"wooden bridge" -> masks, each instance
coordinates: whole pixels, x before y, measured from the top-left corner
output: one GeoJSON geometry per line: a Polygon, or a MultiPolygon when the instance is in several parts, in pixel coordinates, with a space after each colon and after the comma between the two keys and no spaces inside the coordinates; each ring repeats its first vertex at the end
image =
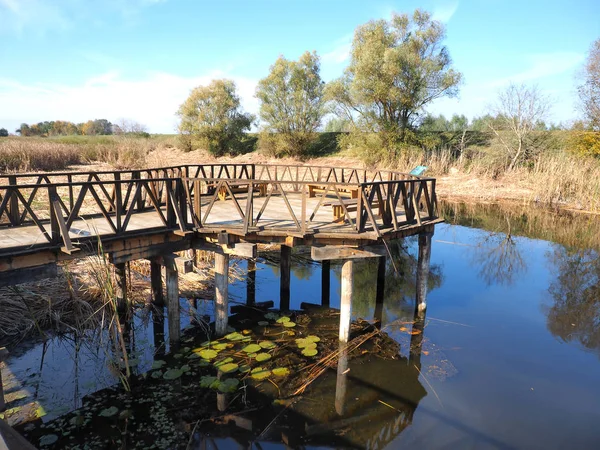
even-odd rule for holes
{"type": "Polygon", "coordinates": [[[14,284],[48,274],[53,264],[62,260],[80,257],[96,251],[100,242],[112,261],[116,263],[192,248],[195,240],[222,242],[224,233],[230,247],[237,242],[260,243],[279,243],[287,245],[348,245],[354,247],[415,234],[429,229],[440,220],[436,216],[435,179],[412,176],[396,172],[326,167],[238,164],[212,164],[208,165],[188,165],[142,170],[95,172],[76,172],[0,175],[0,285],[14,284]]]}

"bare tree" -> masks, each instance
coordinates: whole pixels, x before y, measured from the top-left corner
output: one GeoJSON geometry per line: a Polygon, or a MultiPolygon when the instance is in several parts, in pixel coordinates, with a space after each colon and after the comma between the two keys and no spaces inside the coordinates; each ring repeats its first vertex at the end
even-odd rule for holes
{"type": "Polygon", "coordinates": [[[593,130],[600,131],[600,39],[597,39],[592,45],[583,70],[582,76],[583,80],[582,84],[578,86],[578,93],[581,106],[586,120],[593,130]]]}
{"type": "Polygon", "coordinates": [[[511,84],[500,92],[496,103],[492,108],[492,112],[495,117],[487,122],[488,127],[492,130],[506,152],[509,160],[508,170],[511,170],[532,153],[534,146],[533,132],[546,117],[550,108],[550,100],[542,94],[537,86],[532,86],[511,84]]]}

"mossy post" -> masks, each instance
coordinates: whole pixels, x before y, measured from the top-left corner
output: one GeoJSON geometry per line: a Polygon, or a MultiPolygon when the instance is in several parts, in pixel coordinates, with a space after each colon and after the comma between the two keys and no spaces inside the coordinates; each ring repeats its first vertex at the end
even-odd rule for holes
{"type": "Polygon", "coordinates": [[[431,245],[433,232],[424,232],[419,234],[418,241],[419,248],[418,257],[418,261],[416,281],[416,307],[418,311],[425,311],[427,307],[427,289],[430,264],[431,250],[431,245]]]}
{"type": "Polygon", "coordinates": [[[216,336],[220,337],[225,335],[227,331],[228,319],[228,285],[229,263],[229,255],[223,252],[215,252],[215,328],[216,336]]]}
{"type": "Polygon", "coordinates": [[[290,306],[290,292],[291,270],[291,247],[282,244],[280,251],[280,310],[289,310],[290,306]]]}
{"type": "Polygon", "coordinates": [[[353,292],[353,268],[354,262],[350,259],[344,261],[342,266],[341,289],[340,316],[339,341],[346,344],[349,340],[351,317],[351,311],[353,292]]]}

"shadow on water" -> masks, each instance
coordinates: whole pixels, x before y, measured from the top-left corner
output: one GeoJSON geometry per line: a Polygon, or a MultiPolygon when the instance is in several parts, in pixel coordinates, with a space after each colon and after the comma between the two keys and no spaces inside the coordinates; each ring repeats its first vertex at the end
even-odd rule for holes
{"type": "Polygon", "coordinates": [[[137,311],[126,340],[133,372],[128,393],[121,382],[122,368],[102,335],[56,338],[11,355],[4,373],[10,407],[32,404],[30,422],[18,427],[32,442],[44,448],[178,448],[472,448],[598,448],[600,357],[600,225],[589,217],[512,206],[441,204],[441,210],[448,223],[436,228],[427,282],[427,312],[418,311],[418,245],[416,237],[391,244],[388,258],[358,260],[353,263],[352,323],[347,344],[340,343],[342,264],[316,264],[302,248],[292,253],[290,311],[279,311],[279,252],[266,252],[256,261],[247,261],[248,277],[230,286],[230,337],[208,343],[205,323],[214,320],[212,301],[182,302],[183,343],[176,352],[169,348],[165,311],[137,311]],[[243,350],[252,343],[261,347],[243,350]]]}

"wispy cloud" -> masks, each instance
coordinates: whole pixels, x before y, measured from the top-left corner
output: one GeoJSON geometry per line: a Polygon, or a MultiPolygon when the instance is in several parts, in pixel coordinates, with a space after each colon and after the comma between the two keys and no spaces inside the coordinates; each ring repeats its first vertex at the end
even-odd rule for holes
{"type": "Polygon", "coordinates": [[[0,33],[15,33],[20,34],[31,31],[42,34],[51,31],[63,31],[74,26],[75,22],[83,19],[97,23],[102,22],[101,17],[113,17],[115,13],[123,18],[129,20],[145,8],[168,1],[166,0],[105,0],[101,2],[91,2],[87,0],[0,0],[0,33]]]}
{"type": "Polygon", "coordinates": [[[584,53],[570,52],[549,52],[551,53],[534,54],[526,57],[528,67],[522,71],[502,78],[491,81],[487,86],[497,88],[512,82],[517,83],[522,83],[539,80],[549,77],[562,74],[570,71],[582,63],[585,57],[584,53]]]}
{"type": "Polygon", "coordinates": [[[448,23],[458,9],[459,3],[457,0],[452,2],[447,2],[443,4],[438,5],[433,9],[432,18],[443,23],[448,23]]]}
{"type": "Polygon", "coordinates": [[[24,84],[12,79],[0,79],[0,121],[5,127],[16,128],[21,122],[34,123],[45,120],[66,120],[77,122],[98,118],[105,118],[113,122],[122,117],[128,117],[146,125],[153,132],[174,132],[178,120],[174,114],[195,86],[207,84],[214,78],[229,78],[235,81],[245,110],[254,113],[258,112],[258,102],[254,97],[257,80],[238,76],[230,76],[226,73],[215,71],[196,77],[184,77],[164,72],[149,73],[137,80],[129,80],[122,77],[118,72],[110,71],[90,78],[78,85],[73,86],[58,84],[24,84]],[[1,115],[10,112],[10,117],[1,115]]]}

